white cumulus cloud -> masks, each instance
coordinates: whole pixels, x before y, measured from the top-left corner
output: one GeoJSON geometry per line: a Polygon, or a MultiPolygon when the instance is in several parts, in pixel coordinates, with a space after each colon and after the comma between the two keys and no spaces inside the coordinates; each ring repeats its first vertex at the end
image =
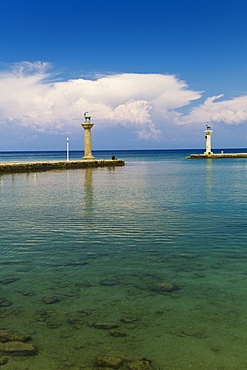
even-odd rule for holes
{"type": "Polygon", "coordinates": [[[223,122],[227,124],[239,124],[247,120],[247,96],[237,97],[230,100],[216,101],[224,96],[222,93],[221,95],[211,97],[207,98],[203,104],[193,108],[188,115],[182,116],[179,119],[181,124],[185,124],[212,123],[223,122]]]}
{"type": "Polygon", "coordinates": [[[79,123],[83,122],[83,112],[88,111],[92,117],[94,122],[98,127],[120,125],[133,132],[133,136],[143,139],[162,140],[166,134],[167,127],[183,125],[200,125],[204,123],[211,123],[224,122],[228,124],[238,124],[247,120],[247,96],[238,97],[230,100],[223,100],[223,95],[207,98],[204,103],[189,109],[190,104],[201,97],[203,93],[191,90],[185,82],[172,75],[127,73],[103,76],[99,76],[94,79],[80,78],[65,81],[51,80],[52,76],[49,72],[50,64],[39,62],[34,63],[22,62],[0,72],[0,125],[0,129],[9,125],[28,128],[34,134],[39,131],[55,133],[72,132],[78,131],[79,123]],[[176,110],[186,106],[188,110],[187,114],[180,113],[176,110]]]}
{"type": "Polygon", "coordinates": [[[157,127],[161,121],[165,123],[167,119],[177,115],[174,109],[181,107],[200,97],[199,93],[189,89],[185,82],[178,80],[175,76],[156,74],[120,74],[101,76],[94,80],[80,78],[61,81],[50,82],[47,70],[50,65],[41,62],[33,63],[24,62],[13,66],[13,70],[0,72],[0,122],[9,123],[27,127],[34,130],[55,132],[65,130],[73,130],[73,127],[78,127],[78,122],[82,121],[84,111],[89,111],[94,121],[102,125],[123,125],[130,128],[141,138],[157,138],[162,136],[161,129],[157,127]]]}

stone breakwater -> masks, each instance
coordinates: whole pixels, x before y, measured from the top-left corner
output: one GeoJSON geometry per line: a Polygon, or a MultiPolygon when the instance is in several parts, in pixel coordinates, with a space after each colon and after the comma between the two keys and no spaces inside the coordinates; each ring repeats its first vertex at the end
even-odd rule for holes
{"type": "Polygon", "coordinates": [[[75,169],[80,169],[96,167],[107,167],[124,166],[125,162],[122,160],[78,160],[76,161],[59,161],[37,162],[12,162],[14,163],[4,162],[0,163],[0,174],[8,173],[29,172],[47,171],[52,170],[75,169]]]}
{"type": "Polygon", "coordinates": [[[208,159],[221,158],[247,158],[247,153],[221,153],[217,154],[192,154],[189,156],[184,158],[189,159],[204,159],[204,158],[208,159]]]}

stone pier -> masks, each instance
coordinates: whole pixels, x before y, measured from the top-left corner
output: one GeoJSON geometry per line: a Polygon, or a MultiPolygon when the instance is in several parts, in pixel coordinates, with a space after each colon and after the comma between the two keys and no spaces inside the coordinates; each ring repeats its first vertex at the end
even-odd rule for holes
{"type": "Polygon", "coordinates": [[[124,166],[125,164],[124,160],[119,160],[95,160],[63,161],[58,161],[36,162],[17,162],[13,163],[5,162],[0,162],[0,174],[14,173],[27,172],[36,172],[54,170],[80,169],[88,168],[105,167],[109,167],[124,166]]]}
{"type": "Polygon", "coordinates": [[[247,158],[247,153],[214,153],[210,154],[192,154],[189,156],[184,158],[189,159],[207,159],[224,158],[247,158]]]}

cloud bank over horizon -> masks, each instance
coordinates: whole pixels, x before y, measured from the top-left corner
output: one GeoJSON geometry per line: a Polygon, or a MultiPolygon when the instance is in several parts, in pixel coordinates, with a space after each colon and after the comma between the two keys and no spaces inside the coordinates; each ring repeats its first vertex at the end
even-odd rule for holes
{"type": "Polygon", "coordinates": [[[178,79],[175,75],[126,73],[101,76],[94,79],[79,78],[62,81],[56,80],[57,76],[49,72],[51,66],[47,63],[38,62],[34,63],[23,62],[1,70],[0,75],[0,130],[10,127],[24,127],[33,132],[64,133],[72,133],[78,131],[78,124],[83,122],[83,112],[88,111],[93,118],[93,122],[100,127],[120,125],[133,132],[133,136],[143,140],[162,140],[167,127],[176,126],[201,127],[202,124],[216,124],[221,122],[227,125],[236,125],[247,121],[247,96],[236,97],[229,100],[223,100],[223,94],[207,98],[203,103],[195,106],[195,102],[202,97],[202,92],[194,91],[182,80],[178,79]],[[188,113],[181,113],[177,110],[186,107],[188,113]],[[193,102],[193,108],[189,107],[193,102]]]}

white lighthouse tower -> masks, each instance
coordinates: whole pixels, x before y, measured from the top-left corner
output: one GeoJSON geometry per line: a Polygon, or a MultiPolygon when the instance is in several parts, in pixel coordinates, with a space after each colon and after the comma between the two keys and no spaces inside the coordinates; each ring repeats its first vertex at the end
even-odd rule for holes
{"type": "Polygon", "coordinates": [[[205,135],[206,143],[206,151],[204,153],[205,155],[209,155],[214,153],[211,150],[211,135],[213,131],[212,131],[210,126],[206,125],[207,129],[204,131],[205,135]]]}

